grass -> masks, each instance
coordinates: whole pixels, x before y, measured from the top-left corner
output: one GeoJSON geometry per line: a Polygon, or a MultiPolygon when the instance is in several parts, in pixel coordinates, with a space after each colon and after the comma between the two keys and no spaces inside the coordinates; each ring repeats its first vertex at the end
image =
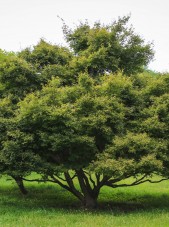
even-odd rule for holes
{"type": "Polygon", "coordinates": [[[8,226],[13,227],[52,227],[56,226],[65,227],[93,227],[97,226],[130,227],[134,226],[139,227],[161,227],[169,227],[169,181],[167,181],[157,184],[146,183],[139,186],[113,189],[103,188],[100,194],[99,201],[99,208],[95,211],[90,211],[80,208],[80,203],[68,192],[53,184],[46,184],[30,183],[26,184],[29,194],[26,196],[22,196],[19,192],[15,184],[11,181],[1,178],[0,181],[0,226],[4,227],[8,226]]]}

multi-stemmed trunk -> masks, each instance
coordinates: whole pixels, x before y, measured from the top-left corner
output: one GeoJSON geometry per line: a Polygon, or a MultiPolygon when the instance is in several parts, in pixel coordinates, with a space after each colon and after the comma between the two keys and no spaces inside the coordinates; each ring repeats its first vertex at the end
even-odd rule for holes
{"type": "Polygon", "coordinates": [[[96,208],[97,206],[97,199],[99,194],[100,188],[100,187],[93,182],[95,185],[94,184],[92,188],[89,180],[88,177],[87,177],[82,169],[76,171],[77,177],[81,190],[83,196],[82,203],[85,208],[96,208]]]}
{"type": "Polygon", "coordinates": [[[103,186],[107,186],[113,188],[131,186],[133,186],[141,184],[145,182],[156,183],[166,180],[168,180],[168,178],[163,178],[159,180],[155,181],[148,179],[146,174],[142,175],[138,178],[133,180],[133,182],[128,184],[126,183],[117,183],[124,179],[126,179],[132,176],[133,175],[128,175],[126,174],[119,177],[114,178],[103,174],[101,175],[97,173],[93,174],[91,174],[85,170],[83,169],[75,169],[73,175],[70,171],[65,171],[62,176],[58,175],[49,175],[47,179],[46,180],[42,179],[28,179],[16,176],[12,176],[15,180],[20,190],[23,194],[27,194],[27,191],[24,186],[23,181],[23,180],[27,181],[36,182],[42,182],[47,181],[55,183],[59,185],[71,193],[77,198],[80,200],[84,208],[93,209],[97,207],[97,201],[100,190],[103,186]],[[77,185],[77,180],[80,187],[80,191],[77,185]],[[76,179],[76,184],[74,180],[74,179],[76,179]]]}
{"type": "MultiPolygon", "coordinates": [[[[105,183],[105,177],[103,177],[101,181],[100,176],[100,175],[95,174],[95,178],[93,179],[91,174],[90,174],[82,169],[79,169],[74,171],[73,177],[72,174],[71,175],[69,171],[64,172],[63,177],[58,176],[54,175],[50,175],[48,179],[45,181],[56,183],[73,194],[73,195],[81,201],[82,206],[86,208],[93,209],[97,207],[97,201],[99,193],[101,188],[105,183]],[[80,187],[80,190],[78,189],[76,184],[73,179],[77,179],[80,187]]],[[[15,180],[20,190],[23,194],[27,194],[27,190],[25,188],[23,184],[23,180],[27,181],[36,182],[44,182],[44,180],[40,179],[30,179],[15,177],[13,177],[15,180]]]]}
{"type": "Polygon", "coordinates": [[[73,194],[74,196],[80,200],[83,207],[88,208],[96,208],[97,206],[97,201],[100,190],[100,189],[104,184],[104,179],[100,180],[100,176],[99,175],[94,179],[92,179],[92,176],[88,173],[82,169],[77,169],[79,170],[74,170],[74,172],[73,177],[69,172],[69,171],[64,172],[64,178],[57,176],[51,175],[50,178],[52,179],[48,179],[48,181],[56,183],[73,194]],[[77,187],[77,185],[74,181],[74,179],[77,179],[80,187],[80,191],[77,187]],[[62,183],[65,182],[67,183],[62,183]]]}

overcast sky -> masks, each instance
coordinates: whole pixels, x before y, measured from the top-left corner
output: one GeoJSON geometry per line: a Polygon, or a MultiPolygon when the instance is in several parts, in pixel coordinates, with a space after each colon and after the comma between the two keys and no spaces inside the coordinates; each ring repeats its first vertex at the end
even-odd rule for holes
{"type": "Polygon", "coordinates": [[[120,16],[131,14],[131,18],[130,22],[134,27],[136,32],[140,34],[146,41],[154,41],[155,59],[149,66],[149,68],[158,71],[169,71],[169,0],[0,0],[0,48],[9,51],[17,51],[31,45],[35,45],[41,37],[46,39],[46,40],[56,44],[64,44],[62,30],[62,25],[61,20],[56,16],[58,15],[65,20],[66,24],[73,28],[80,21],[87,19],[91,24],[95,21],[99,20],[104,23],[109,23],[120,16]]]}

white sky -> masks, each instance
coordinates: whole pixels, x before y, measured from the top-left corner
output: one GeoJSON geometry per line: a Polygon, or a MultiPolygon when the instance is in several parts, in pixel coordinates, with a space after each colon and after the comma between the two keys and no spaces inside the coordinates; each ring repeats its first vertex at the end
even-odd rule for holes
{"type": "Polygon", "coordinates": [[[84,21],[86,18],[91,23],[99,20],[104,23],[109,23],[114,19],[131,13],[131,18],[130,22],[134,27],[136,32],[140,34],[147,41],[154,41],[155,61],[150,64],[148,68],[158,71],[169,71],[169,0],[0,0],[0,48],[9,51],[15,51],[20,50],[28,46],[36,44],[40,38],[44,38],[48,41],[58,44],[64,44],[61,20],[56,17],[58,15],[65,20],[66,24],[72,27],[81,20],[84,21]]]}

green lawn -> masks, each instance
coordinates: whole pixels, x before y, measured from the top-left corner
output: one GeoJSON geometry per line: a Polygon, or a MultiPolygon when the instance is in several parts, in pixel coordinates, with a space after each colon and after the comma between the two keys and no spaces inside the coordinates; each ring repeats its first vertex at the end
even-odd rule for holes
{"type": "Polygon", "coordinates": [[[56,226],[79,227],[111,226],[115,227],[119,226],[130,227],[134,226],[137,227],[141,226],[148,227],[154,226],[169,227],[169,180],[158,184],[152,184],[146,183],[142,185],[133,187],[115,189],[103,188],[100,194],[99,201],[99,208],[95,211],[88,211],[81,208],[79,202],[71,195],[66,191],[52,184],[27,183],[27,187],[30,193],[25,197],[20,194],[16,186],[12,181],[1,178],[0,181],[0,227],[7,226],[16,227],[52,227],[56,226]]]}

